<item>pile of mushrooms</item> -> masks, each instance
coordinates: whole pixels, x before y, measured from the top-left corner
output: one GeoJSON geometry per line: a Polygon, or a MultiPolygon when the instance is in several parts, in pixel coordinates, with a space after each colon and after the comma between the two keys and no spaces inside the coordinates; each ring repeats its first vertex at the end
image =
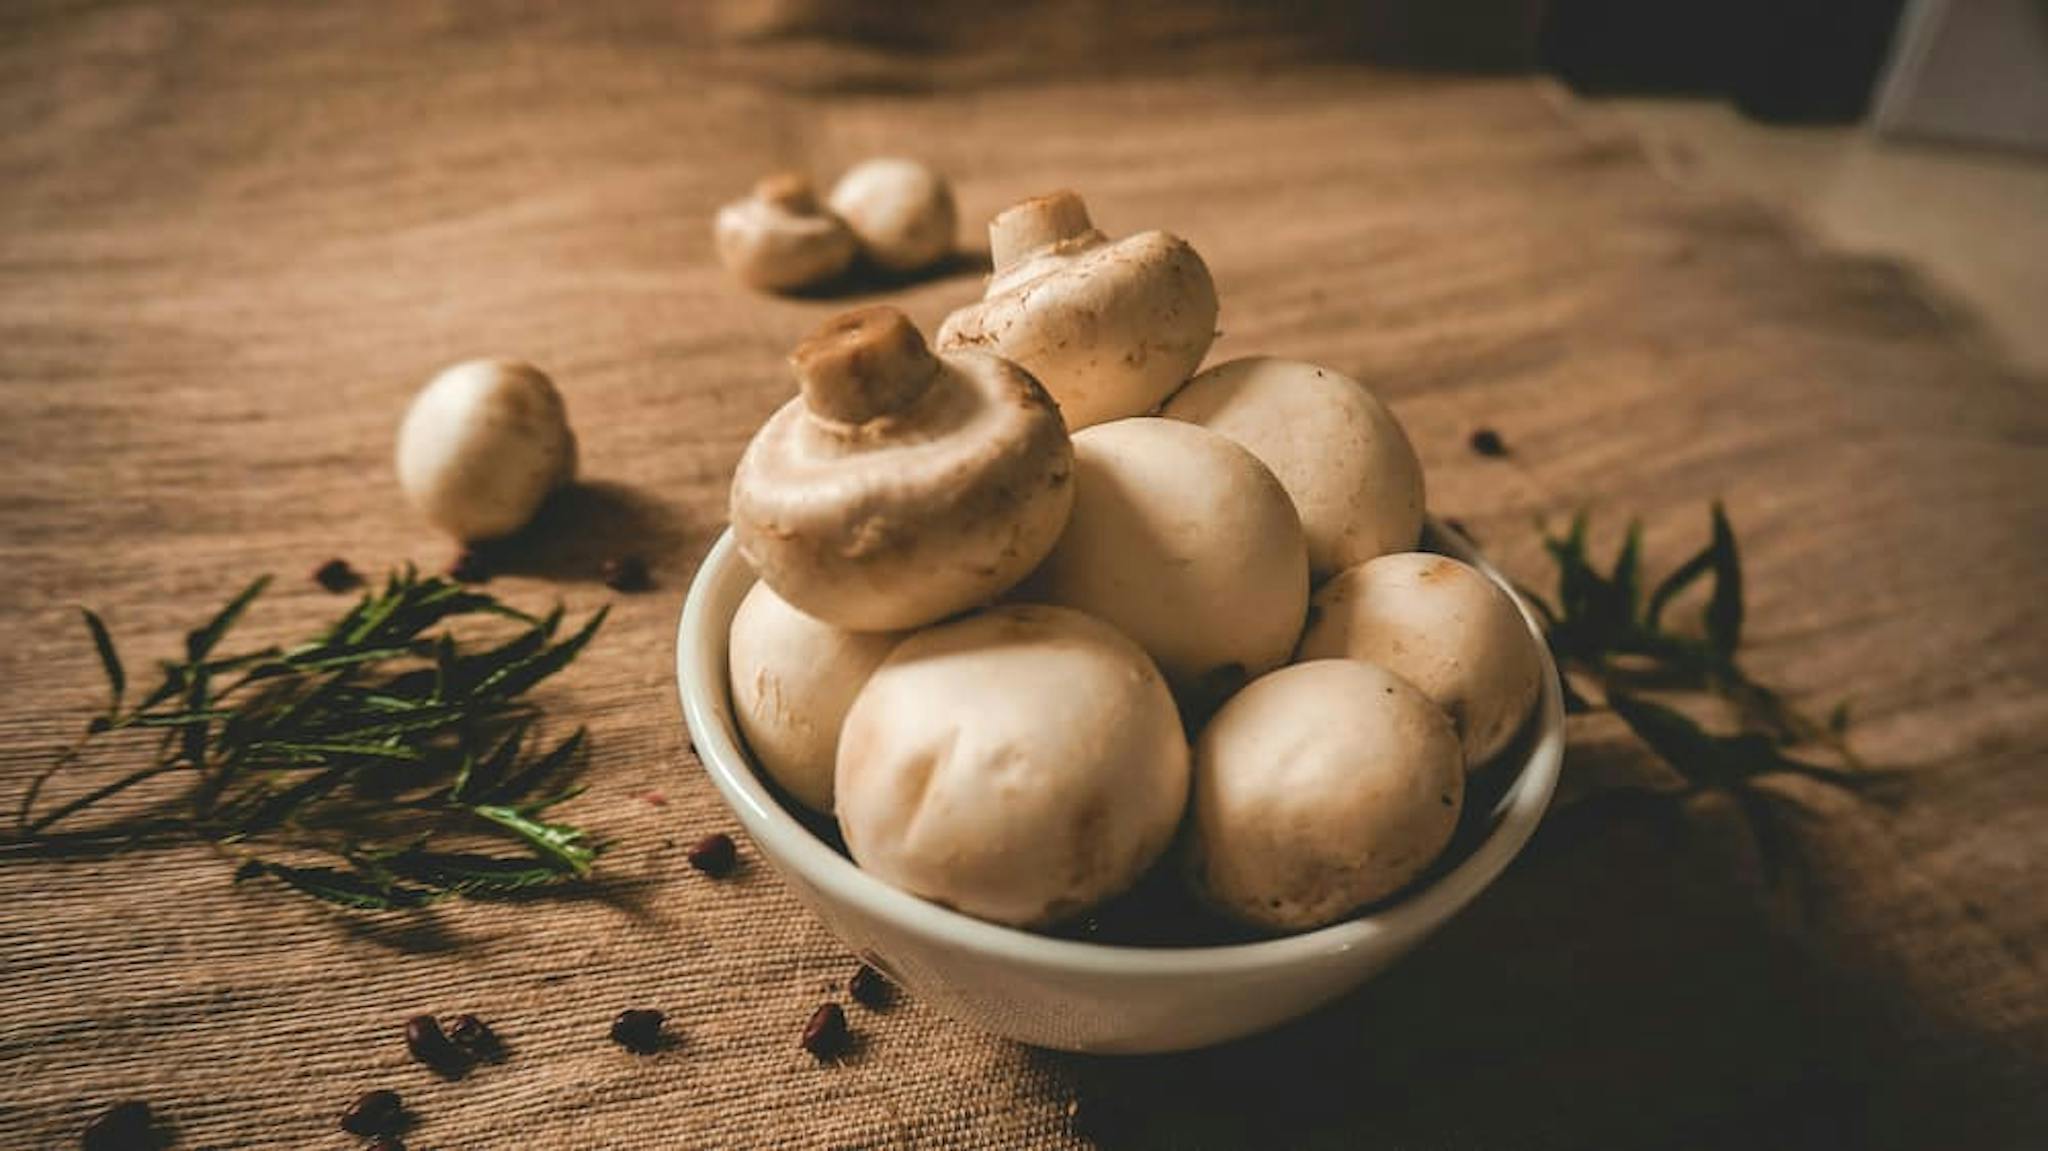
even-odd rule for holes
{"type": "Polygon", "coordinates": [[[938,170],[910,158],[878,158],[862,162],[845,173],[821,203],[807,176],[790,171],[762,179],[748,196],[723,206],[714,217],[713,236],[720,262],[744,284],[761,291],[784,293],[816,289],[840,278],[861,258],[885,275],[906,276],[936,266],[953,253],[958,216],[950,184],[938,170]]]}
{"type": "MultiPolygon", "coordinates": [[[[828,321],[789,357],[798,392],[755,436],[734,473],[730,512],[739,549],[760,579],[731,623],[729,665],[734,713],[757,765],[792,801],[835,820],[854,862],[887,882],[965,914],[1030,929],[1068,922],[1168,867],[1205,906],[1258,932],[1306,931],[1400,896],[1437,864],[1459,826],[1468,780],[1504,755],[1535,709],[1544,666],[1519,608],[1494,580],[1449,557],[1419,551],[1425,491],[1419,460],[1397,418],[1367,387],[1326,366],[1261,355],[1198,370],[1214,334],[1218,303],[1207,267],[1187,241],[1158,230],[1111,241],[1072,192],[1025,200],[990,224],[995,269],[983,298],[951,314],[931,345],[899,311],[873,307],[828,321]]],[[[833,196],[834,218],[906,237],[871,201],[875,188],[910,176],[884,170],[833,196]]]]}

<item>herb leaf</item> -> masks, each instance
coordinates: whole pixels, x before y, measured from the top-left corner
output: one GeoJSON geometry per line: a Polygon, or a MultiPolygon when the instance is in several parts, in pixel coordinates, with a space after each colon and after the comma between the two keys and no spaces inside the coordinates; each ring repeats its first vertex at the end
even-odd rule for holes
{"type": "Polygon", "coordinates": [[[126,685],[125,672],[110,635],[99,615],[90,609],[81,607],[80,611],[90,634],[110,688],[110,701],[107,713],[109,717],[118,714],[126,685]]]}
{"type": "MultiPolygon", "coordinates": [[[[397,571],[304,643],[217,653],[270,580],[257,578],[186,638],[184,660],[161,663],[162,683],[124,711],[125,674],[104,622],[88,609],[83,614],[111,690],[108,710],[31,787],[21,806],[16,846],[32,851],[78,841],[80,833],[49,830],[148,780],[180,775],[186,786],[157,800],[145,824],[191,839],[256,852],[236,873],[237,881],[268,879],[327,903],[364,910],[414,910],[445,896],[485,896],[578,879],[589,871],[601,849],[583,830],[540,814],[577,793],[562,782],[581,762],[589,740],[581,727],[550,745],[540,739],[541,714],[526,694],[572,662],[592,642],[607,614],[601,609],[561,640],[562,607],[537,618],[448,579],[421,576],[410,567],[397,571]],[[35,811],[46,778],[79,767],[82,743],[108,731],[161,733],[154,760],[49,811],[35,811]],[[450,626],[467,617],[491,617],[517,625],[511,635],[486,645],[467,643],[450,626]],[[341,862],[299,862],[303,854],[341,862]]],[[[84,833],[120,849],[129,820],[84,833]]]]}
{"type": "Polygon", "coordinates": [[[1645,802],[1667,802],[1709,790],[1730,793],[1753,823],[1767,869],[1788,857],[1787,828],[1774,818],[1764,823],[1774,797],[1750,785],[1764,775],[1789,775],[1868,794],[1897,776],[1865,768],[1848,744],[1849,706],[1841,702],[1820,722],[1808,717],[1779,691],[1750,677],[1737,661],[1745,610],[1743,573],[1734,530],[1722,503],[1712,504],[1710,543],[1656,583],[1644,604],[1638,604],[1643,583],[1640,526],[1632,522],[1618,556],[1604,576],[1587,555],[1588,515],[1582,510],[1562,537],[1545,534],[1544,545],[1557,571],[1556,607],[1530,594],[1543,619],[1546,639],[1564,676],[1568,712],[1600,710],[1577,688],[1580,683],[1597,687],[1607,706],[1658,759],[1676,773],[1684,785],[1645,791],[1645,802]],[[1642,690],[1707,692],[1736,720],[1733,731],[1716,732],[1684,712],[1642,696],[1642,690]],[[1681,594],[1711,574],[1713,586],[1702,614],[1702,635],[1680,634],[1665,627],[1666,608],[1681,594]],[[1828,766],[1788,755],[1785,748],[1804,744],[1823,745],[1841,766],[1828,766]]]}
{"type": "Polygon", "coordinates": [[[1711,550],[1714,579],[1713,591],[1704,616],[1708,638],[1715,652],[1725,661],[1732,660],[1739,644],[1744,612],[1744,593],[1742,572],[1734,535],[1721,501],[1715,501],[1712,512],[1713,534],[1711,550]]]}

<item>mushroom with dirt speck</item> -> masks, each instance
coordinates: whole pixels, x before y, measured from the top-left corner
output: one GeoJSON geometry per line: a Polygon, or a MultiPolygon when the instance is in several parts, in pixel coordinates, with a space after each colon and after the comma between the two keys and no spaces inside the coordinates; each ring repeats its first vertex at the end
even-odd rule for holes
{"type": "Polygon", "coordinates": [[[1295,931],[1319,927],[1399,891],[1420,876],[1448,845],[1459,819],[1464,781],[1458,739],[1444,713],[1412,686],[1384,668],[1353,660],[1321,660],[1282,668],[1248,685],[1217,713],[1196,741],[1186,863],[1190,883],[1201,900],[1235,919],[1270,930],[1295,931]]]}
{"type": "Polygon", "coordinates": [[[1214,284],[1203,260],[1185,240],[1155,229],[1113,242],[1093,226],[1079,196],[1066,190],[1022,202],[996,216],[989,225],[994,271],[983,300],[952,313],[938,331],[941,348],[980,347],[1007,357],[1035,375],[1057,401],[1070,430],[1149,412],[1193,374],[1214,339],[1218,307],[1214,284]]]}
{"type": "Polygon", "coordinates": [[[1071,445],[1051,400],[1028,373],[997,356],[971,350],[935,356],[901,311],[879,306],[841,315],[807,338],[790,357],[802,393],[763,424],[738,463],[731,489],[731,518],[738,547],[761,580],[800,612],[856,632],[919,627],[995,599],[1036,567],[1064,528],[1073,500],[1071,445]]]}
{"type": "Polygon", "coordinates": [[[1314,597],[1317,620],[1304,634],[1299,651],[1300,660],[1345,657],[1369,661],[1385,667],[1409,681],[1448,713],[1460,734],[1468,768],[1479,768],[1510,744],[1537,702],[1543,675],[1541,656],[1523,616],[1509,595],[1479,571],[1445,555],[1411,552],[1379,557],[1333,577],[1314,597]]]}
{"type": "Polygon", "coordinates": [[[714,242],[721,263],[746,285],[760,290],[782,292],[814,287],[841,275],[851,265],[858,251],[857,239],[843,220],[820,205],[807,178],[795,173],[783,173],[761,180],[749,196],[721,207],[714,219],[714,242]]]}
{"type": "Polygon", "coordinates": [[[871,677],[849,711],[841,737],[836,776],[838,816],[849,852],[863,869],[908,892],[983,919],[1017,926],[1041,926],[1071,917],[1129,888],[1169,845],[1184,811],[1188,785],[1188,748],[1171,694],[1144,652],[1109,625],[1078,612],[1043,605],[1009,604],[925,630],[904,641],[871,677]]]}
{"type": "Polygon", "coordinates": [[[399,431],[395,460],[400,485],[410,501],[431,524],[461,541],[472,542],[506,537],[527,524],[550,493],[574,479],[578,449],[562,398],[550,379],[532,365],[508,359],[481,359],[454,365],[435,376],[414,399],[399,431]]]}
{"type": "Polygon", "coordinates": [[[1230,361],[1201,372],[1166,403],[1161,415],[1205,426],[1240,444],[1265,463],[1288,491],[1303,522],[1312,573],[1319,579],[1383,554],[1414,549],[1420,536],[1425,506],[1423,472],[1409,439],[1391,411],[1363,385],[1329,368],[1275,357],[1257,356],[1230,361]]]}

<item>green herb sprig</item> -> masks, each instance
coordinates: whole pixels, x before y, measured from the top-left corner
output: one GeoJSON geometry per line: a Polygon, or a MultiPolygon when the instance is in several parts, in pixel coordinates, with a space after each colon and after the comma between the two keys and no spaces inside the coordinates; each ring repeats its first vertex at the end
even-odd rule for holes
{"type": "Polygon", "coordinates": [[[160,663],[160,683],[130,707],[127,672],[111,635],[97,613],[81,610],[108,684],[108,703],[75,745],[33,781],[21,801],[12,849],[48,853],[113,850],[166,839],[211,843],[235,859],[237,882],[266,877],[319,900],[365,911],[416,908],[449,896],[500,896],[581,879],[602,850],[582,829],[547,818],[547,811],[576,793],[564,783],[581,764],[588,741],[582,728],[548,747],[538,736],[541,715],[526,693],[573,661],[595,636],[607,613],[602,609],[562,639],[563,609],[535,619],[486,594],[406,567],[305,643],[220,655],[221,644],[270,581],[259,577],[185,640],[184,660],[160,663]],[[48,780],[77,764],[90,740],[119,733],[159,733],[149,764],[47,811],[36,810],[48,780]],[[57,830],[129,789],[165,775],[183,777],[186,786],[140,813],[84,831],[57,830]],[[446,625],[478,615],[514,622],[518,630],[490,647],[465,646],[446,625]]]}
{"type": "Polygon", "coordinates": [[[1765,795],[1750,785],[1767,775],[1795,776],[1862,793],[1893,777],[1869,768],[1848,744],[1849,707],[1839,702],[1823,720],[1810,717],[1782,692],[1755,679],[1738,662],[1745,614],[1744,577],[1735,533],[1721,502],[1712,504],[1710,541],[1652,586],[1643,572],[1641,523],[1631,522],[1615,560],[1603,571],[1590,559],[1587,540],[1590,516],[1582,509],[1561,536],[1544,529],[1544,546],[1558,574],[1554,601],[1524,588],[1521,593],[1543,619],[1546,638],[1563,675],[1568,711],[1611,710],[1678,778],[1677,787],[1613,789],[1603,795],[1609,808],[1646,811],[1645,798],[1684,799],[1708,791],[1729,795],[1752,821],[1772,867],[1781,841],[1765,795]],[[1650,692],[1706,692],[1732,713],[1732,731],[1712,731],[1686,713],[1647,697],[1650,692]],[[1671,624],[1672,605],[1703,580],[1710,582],[1696,631],[1671,624]],[[1821,763],[1789,753],[1799,746],[1821,749],[1832,762],[1821,763]]]}

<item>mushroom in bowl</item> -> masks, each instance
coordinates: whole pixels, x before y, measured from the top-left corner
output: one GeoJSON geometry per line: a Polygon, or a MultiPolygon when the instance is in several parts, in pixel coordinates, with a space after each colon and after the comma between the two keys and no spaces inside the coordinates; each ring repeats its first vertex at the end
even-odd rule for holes
{"type": "MultiPolygon", "coordinates": [[[[1501,873],[1534,832],[1555,788],[1563,754],[1563,710],[1555,671],[1541,650],[1541,697],[1528,729],[1486,776],[1488,791],[1466,795],[1463,830],[1437,865],[1387,902],[1302,934],[1209,946],[1128,946],[1053,937],[976,918],[919,897],[860,867],[779,800],[747,752],[736,722],[726,674],[730,623],[755,580],[729,533],[715,544],[690,589],[679,628],[678,675],[685,719],[704,769],[762,855],[797,895],[848,947],[938,1010],[990,1032],[1038,1046],[1103,1053],[1162,1052],[1218,1043],[1278,1025],[1339,997],[1383,969],[1459,912],[1501,873]]],[[[1434,546],[1472,565],[1497,587],[1505,584],[1460,538],[1433,531],[1434,546]]],[[[1533,643],[1540,633],[1525,611],[1521,620],[1533,643]]]]}

